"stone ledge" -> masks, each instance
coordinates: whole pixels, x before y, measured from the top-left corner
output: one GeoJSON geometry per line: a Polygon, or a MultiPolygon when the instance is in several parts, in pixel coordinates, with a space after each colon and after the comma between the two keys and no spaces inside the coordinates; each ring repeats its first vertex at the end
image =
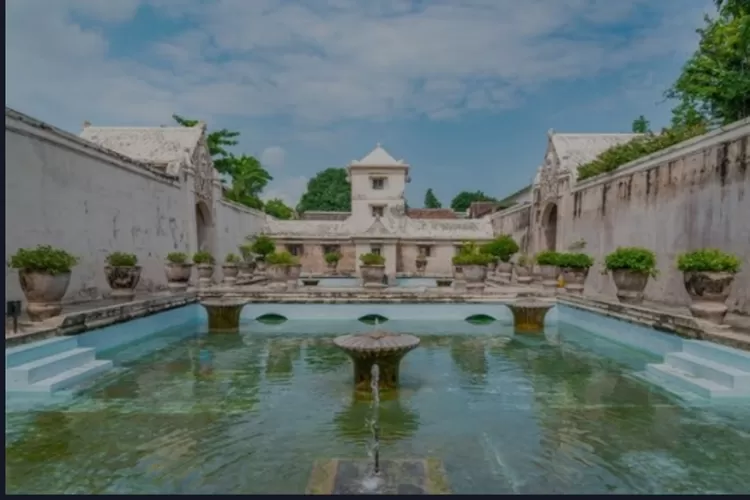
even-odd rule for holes
{"type": "Polygon", "coordinates": [[[717,325],[685,315],[645,306],[639,306],[593,298],[564,295],[556,297],[560,304],[647,327],[666,333],[690,339],[705,340],[744,350],[750,351],[750,336],[734,331],[726,325],[717,325]]]}
{"type": "Polygon", "coordinates": [[[59,336],[73,335],[123,322],[191,304],[197,301],[197,294],[194,290],[175,295],[157,296],[144,299],[99,307],[92,305],[91,309],[72,312],[61,316],[55,317],[40,323],[26,323],[22,325],[24,332],[9,337],[6,332],[5,347],[7,348],[59,336]]]}

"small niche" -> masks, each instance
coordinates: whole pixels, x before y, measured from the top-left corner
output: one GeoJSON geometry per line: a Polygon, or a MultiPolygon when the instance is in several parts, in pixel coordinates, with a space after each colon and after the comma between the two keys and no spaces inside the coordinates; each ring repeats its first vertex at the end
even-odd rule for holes
{"type": "Polygon", "coordinates": [[[363,323],[372,325],[376,324],[381,324],[387,322],[388,318],[378,314],[372,314],[368,315],[364,315],[357,320],[363,323]]]}
{"type": "Polygon", "coordinates": [[[268,313],[270,314],[265,314],[260,316],[256,318],[256,321],[266,324],[280,324],[285,322],[289,319],[282,315],[273,313],[268,313]]]}
{"type": "Polygon", "coordinates": [[[496,318],[488,315],[482,314],[476,314],[478,315],[473,315],[466,318],[465,321],[475,325],[484,325],[492,323],[496,321],[496,318]]]}

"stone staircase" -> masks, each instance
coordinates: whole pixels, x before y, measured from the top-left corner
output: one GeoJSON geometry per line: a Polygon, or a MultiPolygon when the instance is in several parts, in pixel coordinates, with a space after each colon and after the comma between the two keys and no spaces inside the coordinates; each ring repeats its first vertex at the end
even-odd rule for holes
{"type": "Polygon", "coordinates": [[[709,399],[750,399],[750,353],[710,342],[694,340],[684,340],[682,351],[667,353],[662,364],[647,364],[643,378],[656,383],[667,389],[677,393],[685,391],[709,399]]]}
{"type": "Polygon", "coordinates": [[[77,337],[56,337],[50,339],[5,350],[6,384],[6,393],[53,393],[60,390],[69,389],[98,375],[111,369],[114,364],[109,360],[96,360],[96,349],[79,347],[77,337]]]}

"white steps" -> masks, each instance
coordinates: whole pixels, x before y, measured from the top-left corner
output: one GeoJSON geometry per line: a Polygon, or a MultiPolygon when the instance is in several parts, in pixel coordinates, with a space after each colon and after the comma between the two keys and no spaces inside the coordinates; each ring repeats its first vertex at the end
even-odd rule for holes
{"type": "Polygon", "coordinates": [[[647,365],[645,374],[650,381],[663,382],[663,387],[673,392],[685,391],[709,399],[733,399],[750,400],[750,353],[704,341],[685,340],[682,351],[668,353],[664,359],[664,363],[647,365]]]}
{"type": "Polygon", "coordinates": [[[6,393],[51,393],[64,389],[69,389],[91,378],[112,368],[114,364],[109,360],[96,360],[96,349],[78,347],[77,337],[59,337],[6,350],[6,393]]]}

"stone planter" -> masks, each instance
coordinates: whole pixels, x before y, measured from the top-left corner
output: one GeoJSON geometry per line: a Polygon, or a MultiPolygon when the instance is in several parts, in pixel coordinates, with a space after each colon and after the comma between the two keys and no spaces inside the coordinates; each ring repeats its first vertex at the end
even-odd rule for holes
{"type": "Polygon", "coordinates": [[[722,324],[729,308],[725,304],[730,292],[730,288],[735,276],[731,273],[721,272],[684,272],[683,276],[685,287],[691,299],[690,311],[693,317],[710,321],[718,324],[722,324]]]}
{"type": "Polygon", "coordinates": [[[269,281],[269,285],[274,288],[281,289],[285,289],[287,284],[289,271],[289,266],[285,265],[268,265],[265,270],[265,274],[269,281]]]}
{"type": "Polygon", "coordinates": [[[513,264],[509,262],[505,262],[499,261],[496,267],[496,272],[500,281],[505,284],[510,284],[511,280],[513,268],[513,264]]]}
{"type": "Polygon", "coordinates": [[[29,318],[32,322],[38,322],[59,315],[62,310],[62,300],[70,284],[71,273],[53,275],[43,272],[19,270],[19,277],[20,285],[27,302],[26,311],[29,318]]]}
{"type": "Polygon", "coordinates": [[[267,265],[264,260],[256,260],[255,263],[255,272],[259,273],[260,274],[265,274],[268,266],[267,265]]]}
{"type": "Polygon", "coordinates": [[[612,270],[612,277],[617,289],[617,296],[620,302],[628,304],[640,304],[643,300],[643,293],[648,281],[649,273],[638,272],[627,269],[612,270]]]}
{"type": "Polygon", "coordinates": [[[214,264],[197,264],[198,280],[198,287],[207,287],[211,285],[213,275],[214,271],[214,264]]]}
{"type": "Polygon", "coordinates": [[[529,268],[524,266],[516,265],[514,268],[517,283],[525,285],[531,284],[532,280],[531,272],[529,268]]]}
{"type": "Polygon", "coordinates": [[[576,295],[583,295],[584,285],[589,272],[589,268],[580,269],[568,268],[563,268],[562,271],[563,277],[565,284],[565,290],[569,293],[576,295]]]}
{"type": "Polygon", "coordinates": [[[237,284],[245,284],[249,282],[253,276],[256,265],[254,261],[246,261],[239,264],[237,279],[236,280],[237,284]]]}
{"type": "Polygon", "coordinates": [[[541,284],[543,280],[542,275],[541,266],[537,265],[539,264],[534,264],[531,268],[531,275],[532,283],[537,284],[541,284]]]}
{"type": "Polygon", "coordinates": [[[560,274],[560,270],[557,266],[549,265],[539,265],[540,272],[540,276],[542,280],[542,284],[543,288],[551,290],[555,290],[558,286],[558,278],[560,274]]]}
{"type": "Polygon", "coordinates": [[[139,282],[141,274],[141,266],[105,266],[105,276],[112,291],[110,295],[113,298],[132,299],[135,295],[135,289],[139,282]]]}
{"type": "Polygon", "coordinates": [[[417,258],[415,263],[416,267],[417,273],[422,274],[424,274],[427,265],[427,261],[428,260],[424,259],[417,258]]]}
{"type": "Polygon", "coordinates": [[[327,262],[327,269],[329,274],[336,274],[337,267],[338,265],[338,261],[334,262],[327,262]]]}
{"type": "Polygon", "coordinates": [[[236,284],[238,276],[240,271],[240,267],[238,264],[230,263],[226,263],[222,265],[223,282],[228,285],[232,285],[236,284]]]}
{"type": "Polygon", "coordinates": [[[169,289],[176,292],[187,290],[193,265],[189,263],[185,263],[181,264],[177,263],[167,263],[165,266],[165,270],[169,289]]]}
{"type": "Polygon", "coordinates": [[[370,287],[379,288],[385,286],[383,283],[385,276],[385,265],[361,265],[360,268],[362,283],[364,287],[370,287]]]}
{"type": "Polygon", "coordinates": [[[462,265],[462,273],[467,287],[475,290],[480,291],[484,288],[487,275],[487,266],[483,265],[462,265]]]}
{"type": "Polygon", "coordinates": [[[302,268],[301,264],[296,264],[288,266],[287,276],[288,286],[293,288],[298,285],[301,274],[301,268],[302,268]]]}

